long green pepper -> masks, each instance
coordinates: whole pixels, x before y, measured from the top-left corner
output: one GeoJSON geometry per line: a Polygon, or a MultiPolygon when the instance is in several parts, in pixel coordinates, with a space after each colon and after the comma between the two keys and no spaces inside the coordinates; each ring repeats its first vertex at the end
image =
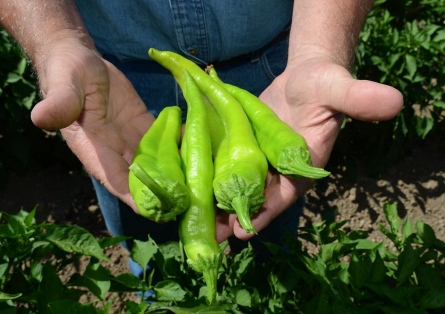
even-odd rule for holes
{"type": "Polygon", "coordinates": [[[277,114],[257,97],[249,92],[236,86],[224,83],[219,78],[214,68],[210,68],[209,74],[215,81],[220,82],[229,93],[239,101],[248,117],[254,131],[255,136],[261,149],[272,166],[281,173],[296,179],[303,177],[318,179],[329,175],[330,173],[321,168],[313,167],[309,151],[306,140],[286,123],[279,118],[277,114]]]}
{"type": "Polygon", "coordinates": [[[185,73],[186,92],[186,98],[188,109],[184,134],[181,147],[182,165],[186,180],[186,185],[189,189],[191,202],[189,207],[181,216],[179,228],[179,235],[187,257],[187,263],[196,271],[202,273],[208,287],[207,296],[208,303],[212,303],[216,296],[216,288],[217,274],[221,263],[222,255],[220,248],[216,240],[216,226],[213,191],[212,187],[213,175],[213,169],[211,141],[206,113],[205,103],[199,90],[191,76],[185,73]]]}
{"type": "Polygon", "coordinates": [[[176,220],[176,216],[186,210],[190,203],[190,199],[181,167],[181,161],[179,153],[179,144],[182,126],[181,111],[179,107],[173,106],[164,108],[160,113],[158,117],[143,137],[139,143],[134,154],[129,174],[129,185],[130,191],[140,213],[143,217],[154,220],[157,222],[166,222],[172,220],[176,220]]]}
{"type": "Polygon", "coordinates": [[[246,232],[252,233],[256,232],[250,218],[260,208],[261,204],[265,202],[264,193],[265,182],[268,166],[266,158],[258,145],[248,119],[238,101],[225,90],[222,86],[207,75],[199,66],[176,53],[156,50],[152,48],[148,52],[152,58],[170,71],[181,87],[186,97],[185,79],[183,69],[187,70],[193,78],[201,91],[215,107],[225,127],[226,135],[217,152],[214,159],[215,174],[213,185],[216,198],[218,202],[217,206],[230,213],[236,213],[240,223],[246,232]]]}

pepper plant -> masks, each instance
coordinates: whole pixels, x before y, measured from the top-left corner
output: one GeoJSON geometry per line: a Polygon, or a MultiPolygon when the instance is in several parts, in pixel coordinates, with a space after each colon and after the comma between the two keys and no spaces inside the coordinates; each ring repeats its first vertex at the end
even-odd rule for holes
{"type": "MultiPolygon", "coordinates": [[[[237,254],[224,254],[217,276],[218,295],[211,305],[207,304],[207,287],[202,274],[188,267],[181,243],[175,242],[156,244],[150,237],[145,241],[135,241],[130,257],[144,269],[154,260],[157,266],[139,278],[127,273],[114,276],[100,262],[107,259],[101,249],[124,240],[123,238],[104,238],[97,241],[87,231],[75,226],[60,226],[53,224],[37,224],[34,218],[35,210],[29,213],[22,211],[15,215],[3,213],[0,228],[0,313],[109,313],[113,300],[107,297],[109,292],[129,293],[139,291],[148,298],[137,301],[127,301],[118,312],[131,314],[154,313],[314,313],[318,314],[357,313],[424,313],[442,313],[445,309],[445,243],[436,238],[433,228],[419,220],[415,224],[407,217],[404,221],[398,216],[396,204],[388,203],[383,208],[388,224],[378,226],[387,239],[381,243],[370,240],[367,233],[360,230],[344,231],[348,221],[336,221],[337,208],[326,211],[322,221],[300,229],[298,239],[289,234],[286,247],[266,244],[273,256],[268,263],[256,264],[254,251],[250,246],[237,254]],[[85,255],[91,259],[84,273],[76,273],[64,284],[57,273],[85,255]],[[94,297],[88,303],[79,303],[79,297],[88,292],[94,297]]],[[[220,245],[222,250],[227,249],[227,241],[220,245]]]]}
{"type": "MultiPolygon", "coordinates": [[[[354,159],[363,162],[370,174],[379,175],[399,158],[408,153],[414,142],[433,136],[441,137],[445,131],[445,99],[443,95],[445,87],[445,0],[416,0],[377,0],[365,23],[356,52],[355,76],[359,79],[366,79],[390,85],[400,90],[404,97],[404,107],[396,118],[390,121],[374,123],[347,120],[336,147],[336,153],[347,162],[341,162],[353,170],[354,168],[354,159]]],[[[339,163],[337,158],[335,164],[339,163]]]]}

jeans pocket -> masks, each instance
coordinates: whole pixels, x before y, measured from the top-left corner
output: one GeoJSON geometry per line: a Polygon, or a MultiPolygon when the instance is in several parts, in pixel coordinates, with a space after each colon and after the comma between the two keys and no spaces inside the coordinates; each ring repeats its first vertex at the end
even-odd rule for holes
{"type": "Polygon", "coordinates": [[[289,42],[288,38],[285,38],[270,47],[261,52],[259,60],[261,65],[262,70],[268,79],[272,81],[279,75],[283,72],[287,64],[289,42]]]}

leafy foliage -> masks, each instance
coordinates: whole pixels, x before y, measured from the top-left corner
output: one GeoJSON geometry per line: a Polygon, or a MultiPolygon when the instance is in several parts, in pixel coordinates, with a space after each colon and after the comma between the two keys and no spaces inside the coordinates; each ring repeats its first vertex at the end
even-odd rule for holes
{"type": "Polygon", "coordinates": [[[358,158],[365,163],[369,173],[377,175],[381,173],[403,155],[407,153],[414,142],[433,135],[442,137],[445,130],[445,100],[443,96],[445,89],[445,30],[444,25],[445,15],[445,0],[399,0],[393,1],[377,0],[360,35],[360,42],[357,49],[355,75],[360,79],[366,79],[390,85],[401,91],[404,97],[404,105],[400,114],[394,120],[377,123],[368,123],[348,120],[340,136],[336,152],[347,161],[341,163],[353,168],[352,158],[358,158]]]}
{"type": "MultiPolygon", "coordinates": [[[[259,264],[255,262],[255,253],[251,247],[244,249],[240,254],[225,254],[218,275],[218,294],[216,302],[210,305],[206,303],[207,288],[201,274],[195,272],[187,266],[181,243],[173,242],[158,245],[151,239],[136,242],[131,253],[134,261],[144,268],[149,264],[149,274],[139,278],[127,273],[115,277],[99,262],[108,258],[102,253],[102,248],[119,243],[123,238],[107,238],[97,241],[87,231],[75,226],[59,226],[52,224],[36,224],[34,218],[35,210],[29,213],[22,211],[15,215],[3,214],[3,222],[0,226],[0,313],[109,313],[113,301],[106,298],[109,292],[125,293],[139,291],[143,299],[139,302],[127,301],[125,305],[127,314],[158,313],[314,313],[318,314],[357,313],[439,313],[445,309],[445,243],[436,238],[432,228],[419,220],[414,226],[408,217],[404,222],[399,216],[395,204],[389,202],[383,207],[388,224],[378,228],[389,240],[379,243],[369,240],[366,232],[355,230],[348,233],[342,230],[348,221],[335,221],[336,209],[326,212],[323,222],[314,222],[311,227],[301,229],[299,236],[306,244],[290,236],[285,248],[270,243],[266,246],[274,254],[269,263],[259,264]],[[76,273],[64,284],[57,273],[70,266],[83,255],[90,256],[90,261],[83,274],[76,273]],[[86,304],[80,303],[78,298],[89,291],[96,299],[86,304]]],[[[221,243],[223,250],[228,243],[221,243]]]]}
{"type": "Polygon", "coordinates": [[[38,170],[45,166],[59,161],[73,165],[79,163],[57,132],[44,132],[33,125],[30,118],[30,111],[39,99],[39,95],[34,74],[29,62],[18,46],[8,34],[0,28],[0,188],[5,185],[8,176],[12,173],[22,173],[27,170],[38,170]]]}

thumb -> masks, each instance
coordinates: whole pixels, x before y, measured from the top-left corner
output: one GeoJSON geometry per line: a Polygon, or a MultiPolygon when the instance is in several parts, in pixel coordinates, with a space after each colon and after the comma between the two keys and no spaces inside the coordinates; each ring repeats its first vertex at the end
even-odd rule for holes
{"type": "Polygon", "coordinates": [[[51,86],[45,98],[34,107],[31,113],[31,119],[36,126],[43,129],[53,130],[65,128],[77,120],[83,108],[83,97],[80,92],[68,84],[56,84],[51,86]]]}
{"type": "Polygon", "coordinates": [[[331,91],[332,90],[330,103],[334,110],[341,112],[355,119],[365,121],[380,121],[392,119],[399,113],[403,105],[403,96],[398,90],[390,86],[366,80],[356,80],[352,78],[343,78],[345,79],[333,81],[331,91]]]}

